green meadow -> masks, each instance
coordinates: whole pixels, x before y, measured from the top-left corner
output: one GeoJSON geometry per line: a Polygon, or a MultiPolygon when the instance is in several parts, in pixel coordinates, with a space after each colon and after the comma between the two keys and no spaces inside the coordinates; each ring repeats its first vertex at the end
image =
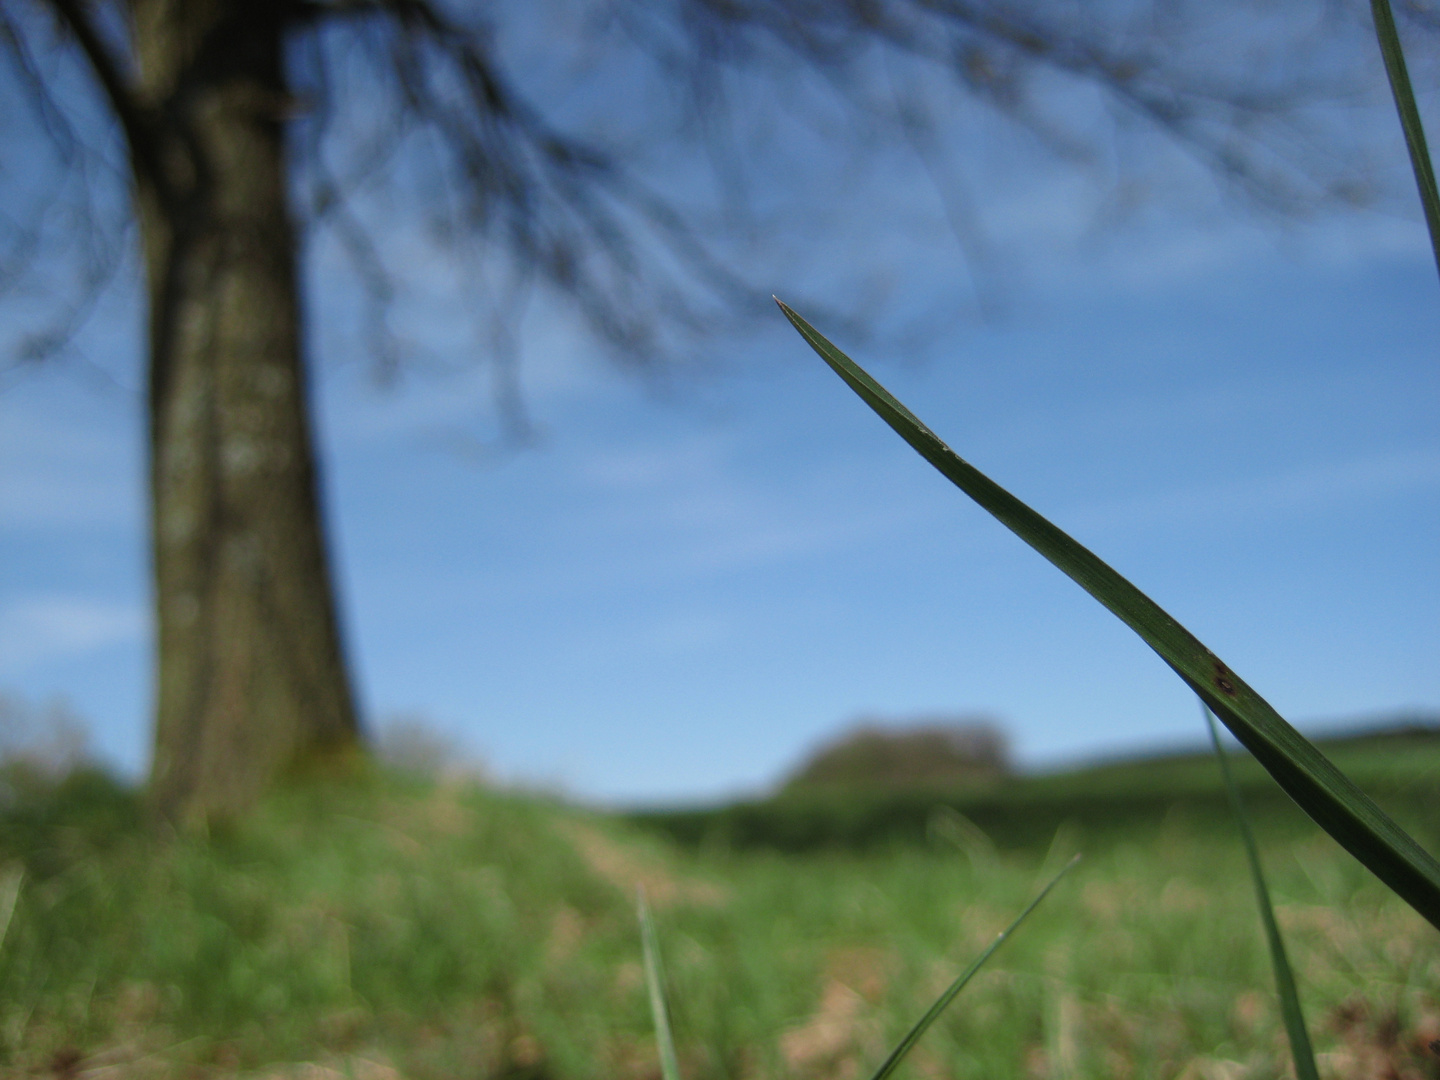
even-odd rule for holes
{"type": "MultiPolygon", "coordinates": [[[[1283,1027],[1241,842],[1227,814],[1213,756],[1196,754],[1120,763],[955,792],[842,793],[672,814],[602,815],[543,797],[377,774],[279,792],[246,820],[203,836],[164,835],[145,820],[137,796],[98,774],[77,773],[57,784],[11,774],[0,814],[0,1066],[6,1075],[78,1077],[541,1078],[660,1077],[636,916],[636,889],[647,893],[664,958],[680,1070],[685,1079],[786,1077],[864,1080],[953,978],[1077,850],[1085,857],[975,978],[900,1068],[922,1078],[1259,1078],[1291,1075],[1283,1027]]],[[[1249,762],[1237,761],[1324,1077],[1440,1077],[1440,935],[1422,918],[1297,812],[1249,762]]],[[[1325,747],[1430,848],[1440,837],[1440,737],[1414,731],[1325,747]]]]}
{"type": "MultiPolygon", "coordinates": [[[[75,1079],[248,1077],[306,1080],[661,1080],[662,1062],[636,911],[640,894],[653,912],[677,1052],[664,1080],[865,1080],[955,979],[1077,854],[1083,856],[903,1060],[902,1073],[920,1078],[1254,1080],[1310,1074],[1330,1080],[1440,1079],[1440,838],[1440,729],[1428,724],[1320,743],[1328,763],[1232,670],[1101,559],[965,462],[818,330],[782,303],[783,313],[836,374],[929,463],[1134,630],[1262,762],[1238,756],[1230,794],[1209,751],[1118,762],[1044,776],[994,777],[958,788],[827,786],[717,807],[605,814],[544,796],[357,768],[353,776],[284,785],[241,818],[180,834],[147,817],[140,794],[93,770],[52,779],[13,763],[0,770],[0,1075],[75,1079]],[[1260,917],[1265,912],[1229,802],[1243,795],[1316,1054],[1314,1070],[1287,1034],[1260,917]],[[1314,826],[1271,776],[1330,831],[1314,826]]],[[[1440,267],[1440,198],[1388,0],[1372,0],[1377,34],[1440,267]]]]}

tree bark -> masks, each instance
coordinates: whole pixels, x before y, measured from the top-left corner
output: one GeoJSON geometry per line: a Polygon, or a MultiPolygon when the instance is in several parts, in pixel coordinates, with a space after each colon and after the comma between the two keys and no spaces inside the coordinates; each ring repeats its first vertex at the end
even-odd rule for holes
{"type": "Polygon", "coordinates": [[[149,295],[149,448],[158,669],[151,793],[158,810],[187,822],[242,810],[278,775],[314,760],[349,756],[358,744],[358,725],[341,643],[322,528],[303,362],[296,231],[288,207],[283,119],[289,104],[283,54],[287,4],[276,0],[131,0],[140,107],[147,117],[153,173],[137,167],[136,192],[149,295]]]}

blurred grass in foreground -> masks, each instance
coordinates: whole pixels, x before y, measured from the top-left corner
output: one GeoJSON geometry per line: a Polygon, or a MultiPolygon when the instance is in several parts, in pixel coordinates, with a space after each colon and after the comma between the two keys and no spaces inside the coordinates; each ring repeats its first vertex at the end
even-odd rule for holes
{"type": "MultiPolygon", "coordinates": [[[[259,1076],[645,1078],[659,1075],[632,899],[643,885],[664,938],[678,1055],[685,1079],[775,1077],[851,1080],[873,1065],[1085,837],[1086,859],[918,1045],[902,1072],[919,1077],[1271,1077],[1285,1074],[1287,1053],[1241,848],[1227,822],[1216,827],[1186,810],[1132,816],[1101,834],[1068,824],[1043,844],[993,845],[975,827],[935,828],[918,840],[799,854],[678,845],[628,824],[537,799],[467,787],[379,779],[280,793],[250,819],[210,838],[158,837],[144,829],[133,797],[98,775],[77,774],[60,786],[11,784],[0,822],[0,859],[25,876],[0,955],[0,1067],[8,1076],[259,1076]]],[[[1415,913],[1305,821],[1256,811],[1256,827],[1325,1077],[1437,1076],[1428,1041],[1440,1037],[1440,939],[1415,913]]]]}

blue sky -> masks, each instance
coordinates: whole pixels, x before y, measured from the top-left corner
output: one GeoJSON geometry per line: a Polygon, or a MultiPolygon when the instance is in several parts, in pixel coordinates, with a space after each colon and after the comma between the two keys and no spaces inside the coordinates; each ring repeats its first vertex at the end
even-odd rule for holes
{"type": "MultiPolygon", "coordinates": [[[[494,775],[608,803],[700,801],[763,789],[812,746],[859,716],[991,715],[1005,725],[1020,763],[1033,767],[1201,738],[1194,698],[1127,630],[930,470],[833,377],[779,318],[746,337],[707,342],[710,362],[658,385],[615,373],[564,307],[540,298],[522,323],[525,400],[542,437],[535,448],[497,454],[482,449],[494,422],[488,370],[464,363],[463,283],[417,232],[396,244],[416,297],[400,327],[437,364],[380,388],[357,341],[356,294],[322,244],[310,259],[318,422],[345,629],[366,719],[416,714],[484,760],[494,775]]],[[[1300,726],[1403,710],[1440,710],[1440,286],[1418,217],[1408,209],[1274,225],[1220,198],[1207,213],[1147,215],[1096,236],[1094,203],[1052,163],[977,198],[1004,276],[1002,313],[975,317],[966,269],[940,228],[930,180],[896,164],[882,187],[895,215],[872,213],[875,179],[832,208],[837,221],[818,246],[791,235],[763,272],[822,297],[832,279],[847,298],[871,269],[890,280],[885,326],[939,313],[934,330],[905,345],[898,331],[860,342],[834,335],[959,452],[1130,576],[1300,726]]],[[[98,753],[131,776],[146,765],[150,679],[138,352],[133,297],[122,284],[99,309],[69,360],[9,375],[0,386],[0,690],[36,702],[64,696],[92,727],[98,753]]],[[[0,334],[22,325],[25,312],[0,307],[0,334]]]]}

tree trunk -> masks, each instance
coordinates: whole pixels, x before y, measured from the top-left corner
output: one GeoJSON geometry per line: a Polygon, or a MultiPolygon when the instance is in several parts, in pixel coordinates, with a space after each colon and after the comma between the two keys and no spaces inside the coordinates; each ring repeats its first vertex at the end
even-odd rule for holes
{"type": "Polygon", "coordinates": [[[283,120],[289,103],[283,57],[286,5],[276,0],[131,0],[142,109],[151,119],[158,176],[137,169],[137,198],[149,293],[149,392],[151,519],[158,642],[157,707],[151,789],[157,809],[171,818],[190,821],[242,810],[276,776],[309,761],[354,753],[359,731],[342,650],[321,524],[302,355],[296,233],[288,208],[283,120]]]}

